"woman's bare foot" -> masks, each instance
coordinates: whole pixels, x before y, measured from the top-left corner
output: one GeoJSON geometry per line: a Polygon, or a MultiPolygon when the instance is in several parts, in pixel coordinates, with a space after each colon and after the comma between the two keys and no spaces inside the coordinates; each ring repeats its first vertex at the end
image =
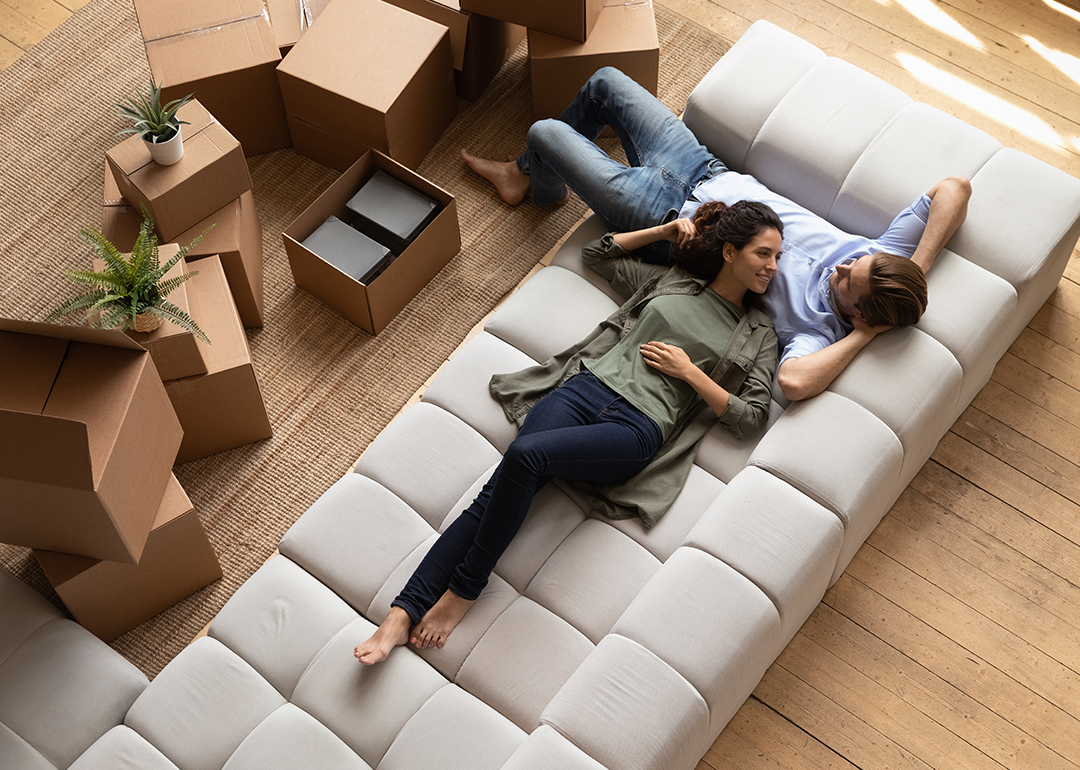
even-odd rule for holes
{"type": "Polygon", "coordinates": [[[411,643],[419,649],[434,647],[443,648],[450,634],[477,600],[467,600],[447,590],[414,628],[410,636],[411,643]]]}
{"type": "Polygon", "coordinates": [[[373,635],[367,641],[355,647],[354,654],[363,665],[372,665],[385,659],[394,647],[405,644],[409,639],[409,631],[412,624],[411,618],[401,607],[393,606],[386,618],[373,635]]]}
{"type": "Polygon", "coordinates": [[[503,200],[510,205],[516,205],[522,202],[529,189],[529,177],[521,171],[514,159],[503,162],[478,157],[461,148],[460,154],[463,160],[472,170],[492,183],[503,200]]]}

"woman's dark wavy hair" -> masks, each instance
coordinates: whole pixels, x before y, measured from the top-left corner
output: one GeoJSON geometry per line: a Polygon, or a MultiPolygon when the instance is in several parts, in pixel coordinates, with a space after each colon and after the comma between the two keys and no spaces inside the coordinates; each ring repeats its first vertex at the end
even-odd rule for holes
{"type": "MultiPolygon", "coordinates": [[[[672,249],[669,261],[700,280],[713,281],[724,266],[723,245],[730,242],[736,249],[742,249],[759,234],[770,229],[776,230],[783,237],[783,224],[780,218],[768,205],[756,201],[742,200],[730,205],[717,201],[703,203],[694,215],[693,222],[698,235],[685,246],[672,249]]],[[[747,306],[760,306],[761,295],[748,291],[744,300],[747,306]]]]}

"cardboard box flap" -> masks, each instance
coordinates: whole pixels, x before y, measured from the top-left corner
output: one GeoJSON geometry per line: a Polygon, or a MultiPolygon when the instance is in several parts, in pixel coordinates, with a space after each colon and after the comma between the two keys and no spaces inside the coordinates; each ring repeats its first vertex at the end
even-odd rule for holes
{"type": "Polygon", "coordinates": [[[302,35],[318,17],[328,4],[329,0],[266,0],[266,4],[269,14],[270,23],[278,46],[282,48],[294,45],[302,35]]]}
{"type": "MultiPolygon", "coordinates": [[[[201,80],[266,64],[280,62],[280,52],[268,21],[261,16],[208,30],[146,42],[147,59],[157,81],[166,85],[183,84],[195,84],[201,80]]],[[[189,87],[184,93],[194,90],[196,98],[200,96],[198,87],[189,87]]]]}
{"type": "Polygon", "coordinates": [[[469,21],[469,13],[460,11],[458,2],[434,0],[388,0],[393,4],[408,11],[441,24],[449,28],[454,68],[459,71],[464,68],[466,46],[468,41],[469,21]]]}
{"type": "Polygon", "coordinates": [[[144,351],[139,353],[115,348],[105,348],[74,341],[69,346],[67,355],[56,379],[42,414],[79,422],[85,425],[86,439],[84,445],[88,444],[95,489],[116,443],[134,392],[145,367],[151,363],[144,351]]]}
{"type": "Polygon", "coordinates": [[[86,425],[76,420],[14,411],[0,411],[0,435],[4,435],[4,441],[0,443],[0,465],[4,477],[22,481],[77,489],[92,490],[94,486],[91,457],[86,450],[88,443],[88,430],[86,425]]]}
{"type": "Polygon", "coordinates": [[[0,409],[40,414],[45,404],[68,347],[68,340],[7,332],[0,332],[0,358],[5,374],[0,379],[0,409]]]}
{"type": "Polygon", "coordinates": [[[195,31],[210,29],[241,20],[267,16],[262,0],[185,0],[178,2],[171,0],[135,0],[135,7],[144,42],[166,37],[187,34],[195,31]]]}
{"type": "Polygon", "coordinates": [[[144,349],[136,342],[127,337],[123,332],[116,330],[93,329],[88,327],[82,327],[13,320],[0,318],[0,331],[28,334],[120,348],[145,353],[144,349]]]}
{"type": "MultiPolygon", "coordinates": [[[[183,158],[179,163],[169,166],[161,166],[154,163],[153,159],[145,145],[145,141],[135,135],[108,150],[106,156],[119,172],[128,177],[143,168],[152,165],[163,172],[184,175],[185,169],[191,164],[185,164],[183,158]]],[[[195,100],[182,107],[177,114],[181,120],[187,121],[190,125],[182,126],[183,139],[186,153],[188,143],[205,129],[217,122],[205,108],[195,100]]]]}
{"type": "Polygon", "coordinates": [[[659,45],[655,19],[655,10],[651,0],[643,2],[609,2],[605,5],[587,42],[577,42],[543,32],[529,31],[529,59],[558,58],[624,52],[657,50],[659,45]]]}

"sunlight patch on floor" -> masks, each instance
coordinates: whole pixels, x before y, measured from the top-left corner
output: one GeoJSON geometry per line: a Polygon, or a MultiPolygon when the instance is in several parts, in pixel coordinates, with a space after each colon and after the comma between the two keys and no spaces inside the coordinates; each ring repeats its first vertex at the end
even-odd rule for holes
{"type": "Polygon", "coordinates": [[[1080,11],[1077,10],[1054,0],[1044,0],[1045,4],[1052,9],[1070,17],[1080,22],[1080,11]]]}
{"type": "Polygon", "coordinates": [[[894,0],[902,7],[925,24],[966,44],[981,50],[986,50],[983,42],[961,24],[950,16],[931,0],[894,0]]]}
{"type": "Polygon", "coordinates": [[[915,56],[897,52],[896,57],[902,67],[930,86],[979,111],[988,117],[1032,138],[1052,146],[1069,147],[1080,151],[1080,137],[1065,138],[1041,118],[956,76],[941,70],[915,56]]]}
{"type": "Polygon", "coordinates": [[[1080,85],[1080,58],[1068,53],[1049,48],[1038,40],[1029,35],[1025,35],[1021,38],[1037,53],[1060,70],[1064,74],[1080,85]]]}

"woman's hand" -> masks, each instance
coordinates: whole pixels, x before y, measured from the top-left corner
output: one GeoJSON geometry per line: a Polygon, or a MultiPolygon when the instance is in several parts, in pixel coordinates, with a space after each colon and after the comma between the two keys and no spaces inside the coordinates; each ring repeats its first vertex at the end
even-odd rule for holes
{"type": "Polygon", "coordinates": [[[696,228],[691,219],[680,218],[672,221],[662,226],[664,230],[664,238],[680,247],[685,247],[697,234],[696,228]]]}
{"type": "Polygon", "coordinates": [[[690,381],[691,377],[702,372],[692,362],[684,350],[676,346],[656,341],[650,341],[639,348],[648,365],[659,370],[663,373],[685,381],[690,381]]]}
{"type": "Polygon", "coordinates": [[[691,220],[685,219],[677,219],[670,222],[640,230],[613,234],[613,241],[627,251],[632,251],[657,242],[665,240],[676,244],[681,247],[685,245],[696,236],[696,229],[691,220]]]}

